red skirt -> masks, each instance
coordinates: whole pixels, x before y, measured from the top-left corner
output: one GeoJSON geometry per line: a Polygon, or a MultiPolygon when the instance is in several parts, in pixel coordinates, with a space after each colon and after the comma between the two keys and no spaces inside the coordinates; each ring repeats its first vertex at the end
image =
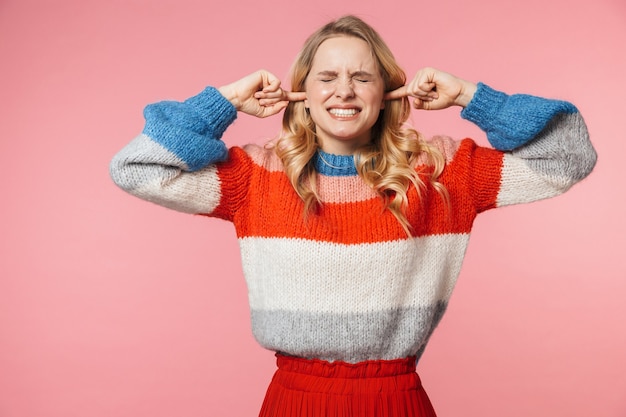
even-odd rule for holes
{"type": "Polygon", "coordinates": [[[437,417],[416,371],[415,358],[369,361],[353,364],[342,362],[330,362],[290,357],[276,354],[278,368],[270,384],[259,417],[425,417],[437,417]]]}

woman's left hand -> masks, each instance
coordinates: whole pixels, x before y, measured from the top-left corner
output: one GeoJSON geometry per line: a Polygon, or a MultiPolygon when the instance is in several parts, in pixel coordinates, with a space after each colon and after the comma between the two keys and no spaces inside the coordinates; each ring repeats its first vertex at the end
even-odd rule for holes
{"type": "Polygon", "coordinates": [[[465,107],[469,104],[477,88],[476,84],[459,78],[451,74],[430,67],[426,67],[418,71],[412,81],[406,85],[385,94],[385,99],[388,100],[398,99],[404,97],[412,97],[415,99],[413,105],[417,109],[434,110],[444,109],[454,105],[465,107]]]}

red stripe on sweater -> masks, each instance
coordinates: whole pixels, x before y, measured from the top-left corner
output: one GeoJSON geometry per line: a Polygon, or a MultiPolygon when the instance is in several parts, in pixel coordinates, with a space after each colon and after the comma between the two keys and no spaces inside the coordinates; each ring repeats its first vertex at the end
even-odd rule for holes
{"type": "MultiPolygon", "coordinates": [[[[222,199],[218,207],[211,215],[233,221],[239,237],[296,238],[335,242],[344,244],[373,243],[407,238],[406,234],[394,216],[387,210],[383,210],[382,201],[378,198],[355,202],[323,204],[318,214],[310,214],[305,220],[302,200],[298,197],[284,173],[279,171],[269,171],[253,162],[245,152],[238,148],[232,148],[229,160],[219,165],[218,173],[222,184],[222,199]]],[[[439,179],[450,193],[450,206],[448,207],[438,193],[429,185],[419,198],[416,189],[411,188],[408,193],[410,204],[406,214],[412,226],[412,236],[422,236],[452,233],[470,233],[474,218],[478,212],[494,207],[500,184],[500,174],[502,163],[502,153],[491,149],[478,147],[472,140],[464,140],[439,179]]]]}

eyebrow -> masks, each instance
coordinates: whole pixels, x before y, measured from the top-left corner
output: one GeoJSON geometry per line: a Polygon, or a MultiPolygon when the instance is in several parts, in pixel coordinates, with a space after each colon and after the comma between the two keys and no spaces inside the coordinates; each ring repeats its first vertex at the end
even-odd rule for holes
{"type": "MultiPolygon", "coordinates": [[[[371,77],[374,75],[366,71],[359,70],[351,73],[350,74],[351,77],[371,77]]],[[[336,76],[339,74],[335,71],[327,70],[323,71],[321,71],[316,74],[319,76],[336,76]]]]}

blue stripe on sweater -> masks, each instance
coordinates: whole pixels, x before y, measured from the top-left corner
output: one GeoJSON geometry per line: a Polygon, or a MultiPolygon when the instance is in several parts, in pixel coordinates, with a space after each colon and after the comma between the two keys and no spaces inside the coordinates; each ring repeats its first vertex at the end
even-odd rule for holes
{"type": "Polygon", "coordinates": [[[355,176],[358,174],[356,168],[353,155],[337,155],[328,153],[318,149],[313,158],[313,162],[316,169],[320,174],[328,176],[355,176]]]}
{"type": "Polygon", "coordinates": [[[575,106],[565,101],[553,100],[522,94],[509,95],[492,89],[480,82],[478,88],[471,102],[461,113],[462,117],[474,123],[486,132],[488,140],[494,148],[505,151],[515,149],[529,142],[539,134],[556,115],[564,113],[570,114],[579,112],[575,106]]]}
{"type": "Polygon", "coordinates": [[[233,105],[213,87],[208,87],[203,92],[183,102],[165,101],[149,105],[144,109],[144,115],[146,122],[143,132],[153,140],[172,152],[185,162],[191,172],[197,170],[210,164],[225,160],[228,154],[227,146],[220,140],[225,130],[236,118],[237,112],[233,105]]]}

